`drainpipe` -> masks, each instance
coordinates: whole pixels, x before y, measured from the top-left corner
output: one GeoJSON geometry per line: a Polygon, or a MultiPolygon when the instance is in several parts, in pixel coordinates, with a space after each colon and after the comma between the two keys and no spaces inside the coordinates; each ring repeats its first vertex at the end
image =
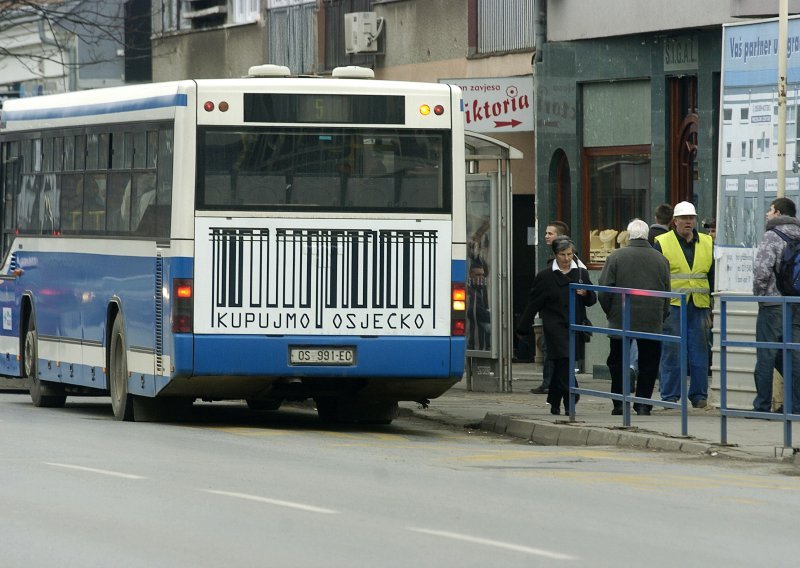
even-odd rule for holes
{"type": "Polygon", "coordinates": [[[534,26],[535,38],[534,53],[532,57],[533,99],[534,137],[534,217],[535,249],[535,266],[538,271],[539,263],[539,243],[538,239],[539,231],[539,189],[538,185],[539,174],[537,165],[539,116],[537,63],[541,63],[543,55],[543,48],[546,41],[547,0],[535,0],[534,12],[535,12],[534,26]]]}

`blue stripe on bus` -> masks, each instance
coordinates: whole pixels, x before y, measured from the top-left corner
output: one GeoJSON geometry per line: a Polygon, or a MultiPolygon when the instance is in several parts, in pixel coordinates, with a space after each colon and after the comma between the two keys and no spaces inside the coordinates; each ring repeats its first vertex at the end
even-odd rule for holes
{"type": "MultiPolygon", "coordinates": [[[[207,335],[194,335],[194,361],[192,373],[195,377],[210,376],[298,377],[347,377],[424,379],[439,378],[460,378],[464,371],[464,338],[447,336],[435,337],[411,337],[389,336],[369,338],[349,336],[299,336],[207,335]],[[289,349],[293,346],[355,346],[355,364],[348,366],[313,366],[293,365],[289,364],[289,349]]],[[[189,371],[188,361],[180,355],[178,335],[176,337],[175,376],[189,371]]]]}
{"type": "Polygon", "coordinates": [[[11,111],[7,110],[2,114],[4,122],[63,118],[98,115],[182,106],[188,106],[188,98],[186,94],[173,94],[135,100],[117,101],[106,103],[83,105],[67,107],[56,107],[43,109],[11,111]]]}
{"type": "Polygon", "coordinates": [[[465,282],[467,275],[467,265],[465,260],[451,260],[451,282],[465,282]]]}

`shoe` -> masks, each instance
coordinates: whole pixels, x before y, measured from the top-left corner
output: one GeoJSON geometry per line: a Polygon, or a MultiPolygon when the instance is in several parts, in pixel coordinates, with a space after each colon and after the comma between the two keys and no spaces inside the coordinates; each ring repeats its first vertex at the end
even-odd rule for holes
{"type": "Polygon", "coordinates": [[[774,410],[773,413],[782,414],[784,413],[784,409],[783,405],[781,405],[774,410]]]}
{"type": "Polygon", "coordinates": [[[692,402],[692,406],[695,408],[703,408],[707,407],[707,400],[705,399],[700,399],[692,402]]]}
{"type": "Polygon", "coordinates": [[[679,399],[676,397],[672,397],[668,398],[662,398],[662,400],[666,402],[675,403],[679,402],[679,399]]]}
{"type": "Polygon", "coordinates": [[[560,415],[560,407],[553,405],[551,405],[550,412],[551,414],[556,415],[560,415]]]}
{"type": "Polygon", "coordinates": [[[648,405],[635,405],[634,408],[638,416],[639,415],[644,415],[648,416],[651,415],[651,407],[648,405]]]}
{"type": "Polygon", "coordinates": [[[612,409],[611,414],[616,416],[617,415],[621,415],[623,414],[623,410],[620,406],[620,408],[616,408],[616,407],[612,409]]]}
{"type": "Polygon", "coordinates": [[[547,394],[549,393],[549,389],[544,387],[540,385],[540,386],[529,390],[533,394],[547,394]]]}

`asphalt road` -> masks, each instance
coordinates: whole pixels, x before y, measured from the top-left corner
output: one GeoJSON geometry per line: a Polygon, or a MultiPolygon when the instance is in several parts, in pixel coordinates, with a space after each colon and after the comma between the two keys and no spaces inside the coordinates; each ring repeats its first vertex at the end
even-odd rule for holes
{"type": "Polygon", "coordinates": [[[0,567],[285,567],[616,566],[633,562],[659,566],[796,566],[795,523],[800,501],[800,479],[796,468],[601,448],[537,447],[478,432],[454,431],[430,421],[403,417],[381,428],[337,428],[321,425],[312,409],[297,408],[256,414],[241,404],[198,404],[190,424],[119,423],[113,420],[108,399],[69,399],[66,409],[36,409],[25,395],[1,394],[0,403],[0,567]]]}

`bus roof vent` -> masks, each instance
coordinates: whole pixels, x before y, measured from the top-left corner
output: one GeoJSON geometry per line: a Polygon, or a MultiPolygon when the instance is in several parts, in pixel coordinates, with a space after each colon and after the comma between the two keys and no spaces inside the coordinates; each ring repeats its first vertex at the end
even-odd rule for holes
{"type": "Polygon", "coordinates": [[[345,67],[337,67],[333,69],[332,74],[332,78],[368,79],[374,79],[374,72],[372,69],[358,66],[347,66],[345,67]]]}
{"type": "Polygon", "coordinates": [[[252,66],[248,69],[247,77],[287,77],[291,75],[290,69],[286,66],[271,64],[262,64],[264,65],[252,66]]]}

